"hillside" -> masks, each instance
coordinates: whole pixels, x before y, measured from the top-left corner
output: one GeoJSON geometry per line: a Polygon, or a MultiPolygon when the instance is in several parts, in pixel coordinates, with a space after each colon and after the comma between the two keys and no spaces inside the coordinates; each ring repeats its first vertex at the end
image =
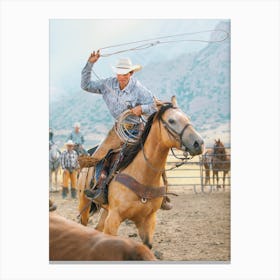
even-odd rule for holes
{"type": "MultiPolygon", "coordinates": [[[[230,41],[227,40],[221,43],[209,43],[200,51],[196,53],[173,55],[172,59],[164,60],[147,64],[143,70],[136,74],[138,79],[158,97],[163,100],[169,100],[172,95],[176,95],[178,103],[184,112],[191,117],[193,123],[197,129],[205,139],[207,144],[212,142],[215,137],[220,137],[225,143],[229,144],[230,120],[230,41]]],[[[65,84],[62,88],[55,88],[58,93],[50,95],[50,126],[55,130],[55,140],[62,144],[71,130],[72,125],[76,121],[80,121],[87,140],[86,147],[90,147],[97,143],[103,138],[107,131],[113,124],[113,120],[109,113],[101,96],[93,94],[87,93],[80,89],[77,81],[80,76],[81,69],[78,69],[77,77],[75,77],[75,81],[70,85],[65,84]]],[[[228,21],[218,23],[216,29],[221,29],[229,31],[230,26],[228,21]]],[[[213,32],[211,39],[216,39],[217,33],[213,32]]]]}

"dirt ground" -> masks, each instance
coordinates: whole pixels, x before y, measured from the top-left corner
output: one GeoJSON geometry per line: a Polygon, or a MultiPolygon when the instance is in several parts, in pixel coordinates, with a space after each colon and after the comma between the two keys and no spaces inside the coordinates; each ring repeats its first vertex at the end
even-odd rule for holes
{"type": "MultiPolygon", "coordinates": [[[[152,250],[159,259],[165,261],[230,261],[230,190],[228,186],[226,191],[214,191],[209,194],[205,194],[201,193],[195,194],[192,188],[179,188],[169,190],[178,194],[178,196],[170,196],[174,207],[169,211],[158,210],[157,221],[152,250]]],[[[77,221],[78,209],[78,200],[74,200],[69,197],[63,200],[61,196],[61,191],[50,193],[50,196],[55,202],[58,207],[57,212],[66,218],[77,221]]],[[[135,224],[125,221],[122,224],[119,230],[119,235],[140,241],[135,224]]],[[[93,227],[97,224],[98,213],[91,217],[88,226],[93,227]]]]}

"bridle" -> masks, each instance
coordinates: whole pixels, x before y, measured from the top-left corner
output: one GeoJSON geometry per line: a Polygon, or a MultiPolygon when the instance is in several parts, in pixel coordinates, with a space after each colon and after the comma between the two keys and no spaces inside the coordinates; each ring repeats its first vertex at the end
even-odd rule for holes
{"type": "MultiPolygon", "coordinates": [[[[176,140],[180,143],[180,147],[183,148],[184,146],[182,138],[185,131],[189,126],[193,126],[192,125],[191,123],[187,123],[183,128],[179,134],[175,129],[174,129],[165,121],[164,121],[161,116],[159,120],[162,122],[164,128],[165,128],[168,133],[169,134],[176,140]]],[[[174,107],[172,108],[177,108],[175,107],[174,107]]]]}
{"type": "MultiPolygon", "coordinates": [[[[169,125],[166,121],[162,119],[162,116],[160,116],[159,120],[163,125],[163,126],[169,135],[171,135],[174,139],[180,143],[180,147],[182,148],[186,146],[184,146],[182,138],[184,133],[188,127],[192,126],[192,124],[191,123],[187,123],[179,133],[169,125]]],[[[149,161],[145,153],[144,148],[143,142],[140,139],[141,143],[141,147],[144,159],[145,159],[145,161],[150,168],[157,172],[163,172],[172,170],[181,166],[181,165],[185,164],[186,161],[192,158],[186,157],[181,158],[175,155],[175,154],[172,148],[171,149],[173,156],[183,161],[175,164],[176,165],[168,169],[159,169],[154,167],[149,161]]],[[[172,107],[170,108],[177,109],[177,107],[176,107],[172,107]]]]}

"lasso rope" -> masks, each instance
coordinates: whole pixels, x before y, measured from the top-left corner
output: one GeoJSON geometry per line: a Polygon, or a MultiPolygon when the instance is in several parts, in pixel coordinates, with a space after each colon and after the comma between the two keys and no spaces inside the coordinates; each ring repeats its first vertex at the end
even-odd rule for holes
{"type": "Polygon", "coordinates": [[[230,36],[228,32],[224,30],[220,29],[216,29],[211,30],[208,30],[188,33],[184,33],[173,35],[157,37],[149,39],[135,41],[129,42],[103,47],[98,50],[102,50],[120,47],[128,45],[143,43],[134,47],[129,48],[112,52],[110,53],[100,54],[101,57],[108,57],[117,54],[132,51],[142,50],[145,49],[161,44],[165,44],[181,42],[187,42],[185,41],[192,42],[214,43],[222,42],[226,40],[230,36]],[[168,39],[173,38],[187,36],[198,34],[208,33],[211,32],[220,32],[224,33],[225,36],[221,39],[217,40],[213,40],[191,39],[178,39],[174,40],[174,39],[170,40],[168,39]]]}

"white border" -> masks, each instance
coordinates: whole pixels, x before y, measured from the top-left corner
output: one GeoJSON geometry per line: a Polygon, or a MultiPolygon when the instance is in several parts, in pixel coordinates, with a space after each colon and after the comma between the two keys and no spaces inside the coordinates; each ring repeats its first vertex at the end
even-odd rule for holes
{"type": "Polygon", "coordinates": [[[279,1],[153,1],[146,2],[48,1],[1,1],[1,12],[1,204],[1,279],[146,279],[279,279],[279,174],[279,33],[279,1]],[[94,18],[222,18],[231,19],[232,43],[232,119],[232,257],[231,264],[190,265],[49,265],[48,260],[48,215],[46,199],[48,196],[46,184],[48,180],[46,172],[47,166],[46,142],[48,127],[48,18],[94,18]]]}

